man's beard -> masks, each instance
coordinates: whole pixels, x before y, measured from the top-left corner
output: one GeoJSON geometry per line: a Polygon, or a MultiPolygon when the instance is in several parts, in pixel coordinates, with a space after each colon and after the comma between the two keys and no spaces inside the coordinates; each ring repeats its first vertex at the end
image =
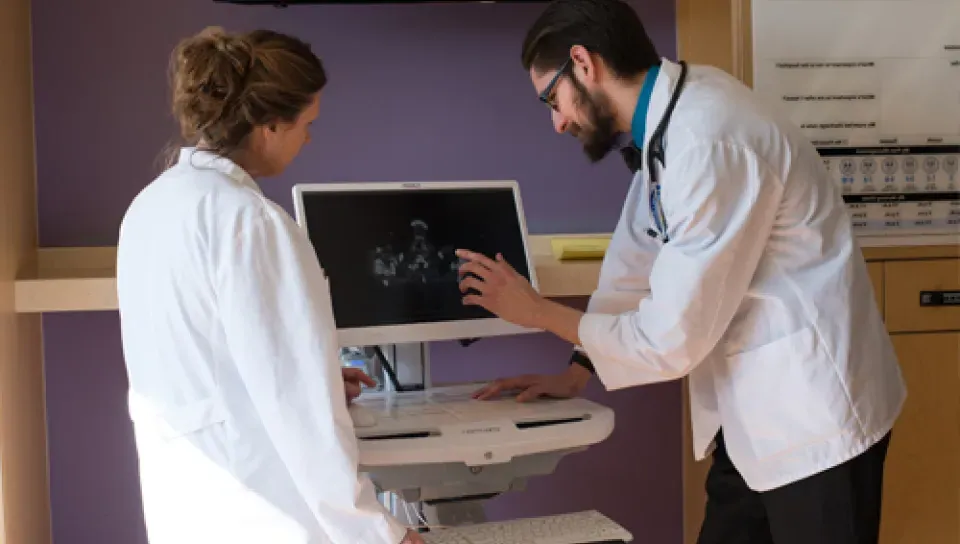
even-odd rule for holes
{"type": "Polygon", "coordinates": [[[573,83],[577,95],[576,102],[584,107],[586,118],[586,125],[582,126],[574,122],[570,132],[582,142],[584,152],[592,163],[598,162],[618,145],[618,134],[615,128],[615,122],[609,98],[603,93],[590,93],[574,78],[573,83]]]}

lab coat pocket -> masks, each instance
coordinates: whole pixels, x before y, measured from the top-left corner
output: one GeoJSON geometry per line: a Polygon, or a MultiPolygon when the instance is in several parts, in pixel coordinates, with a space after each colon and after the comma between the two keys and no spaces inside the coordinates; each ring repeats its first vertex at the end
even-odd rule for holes
{"type": "Polygon", "coordinates": [[[135,424],[141,482],[144,498],[146,518],[151,525],[168,525],[171,531],[178,530],[201,512],[218,523],[237,522],[236,506],[247,491],[243,483],[236,476],[234,457],[233,423],[226,408],[219,399],[208,398],[162,409],[136,413],[135,424]]]}
{"type": "Polygon", "coordinates": [[[723,418],[724,432],[751,448],[754,459],[763,460],[836,435],[849,412],[847,398],[833,363],[813,328],[807,327],[752,350],[726,355],[723,375],[717,385],[720,408],[723,418]]]}
{"type": "Polygon", "coordinates": [[[154,435],[166,441],[174,440],[215,425],[223,424],[226,420],[226,410],[219,400],[210,398],[193,401],[179,406],[171,407],[157,411],[147,407],[146,403],[131,402],[131,416],[135,425],[140,431],[154,435]]]}
{"type": "Polygon", "coordinates": [[[168,411],[161,415],[165,422],[165,438],[172,439],[197,432],[210,426],[222,424],[226,421],[226,412],[221,402],[213,399],[204,399],[168,411]]]}

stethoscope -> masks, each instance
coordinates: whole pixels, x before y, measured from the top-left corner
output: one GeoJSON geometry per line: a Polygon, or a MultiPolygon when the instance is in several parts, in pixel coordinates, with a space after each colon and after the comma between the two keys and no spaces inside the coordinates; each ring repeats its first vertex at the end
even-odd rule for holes
{"type": "MultiPolygon", "coordinates": [[[[687,74],[687,65],[685,61],[680,61],[681,71],[674,90],[662,119],[651,136],[646,158],[650,181],[649,206],[651,220],[655,227],[646,229],[647,234],[665,244],[669,241],[666,219],[661,200],[661,193],[658,169],[654,166],[654,160],[659,161],[661,168],[665,168],[664,135],[683,88],[687,74]]],[[[634,172],[642,170],[642,162],[637,160],[636,154],[641,153],[632,142],[621,151],[625,160],[634,172]]]]}

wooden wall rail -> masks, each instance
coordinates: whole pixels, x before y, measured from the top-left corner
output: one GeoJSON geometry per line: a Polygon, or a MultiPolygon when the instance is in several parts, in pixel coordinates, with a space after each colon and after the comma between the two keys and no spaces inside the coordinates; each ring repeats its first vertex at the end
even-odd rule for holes
{"type": "Polygon", "coordinates": [[[46,428],[40,316],[15,313],[15,281],[17,274],[37,252],[37,226],[34,166],[30,21],[30,0],[0,0],[0,494],[0,542],[7,544],[46,544],[50,542],[50,528],[46,446],[46,428]]]}

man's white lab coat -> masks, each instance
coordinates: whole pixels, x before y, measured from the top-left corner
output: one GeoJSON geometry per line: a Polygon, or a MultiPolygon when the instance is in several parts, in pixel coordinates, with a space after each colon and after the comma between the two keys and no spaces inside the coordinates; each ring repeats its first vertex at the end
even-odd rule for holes
{"type": "Polygon", "coordinates": [[[369,479],[357,475],[357,442],[346,404],[327,282],[309,240],[287,213],[263,196],[255,182],[236,164],[208,153],[184,149],[178,162],[137,196],[124,217],[120,232],[117,267],[123,348],[130,382],[130,407],[138,451],[145,518],[151,544],[269,543],[274,544],[399,544],[406,530],[380,506],[369,479]]]}
{"type": "MultiPolygon", "coordinates": [[[[649,206],[648,171],[636,174],[601,270],[600,283],[579,326],[580,341],[606,388],[615,389],[689,376],[694,449],[698,460],[706,456],[721,425],[730,457],[751,489],[768,490],[814,474],[860,454],[890,430],[907,395],[896,356],[882,322],[864,260],[854,238],[839,188],[825,170],[820,156],[801,133],[729,75],[715,68],[692,66],[665,138],[666,168],[659,171],[670,242],[663,244],[645,232],[654,225],[649,206]]],[[[665,60],[653,90],[645,131],[648,139],[662,118],[680,72],[680,66],[665,60]]]]}

